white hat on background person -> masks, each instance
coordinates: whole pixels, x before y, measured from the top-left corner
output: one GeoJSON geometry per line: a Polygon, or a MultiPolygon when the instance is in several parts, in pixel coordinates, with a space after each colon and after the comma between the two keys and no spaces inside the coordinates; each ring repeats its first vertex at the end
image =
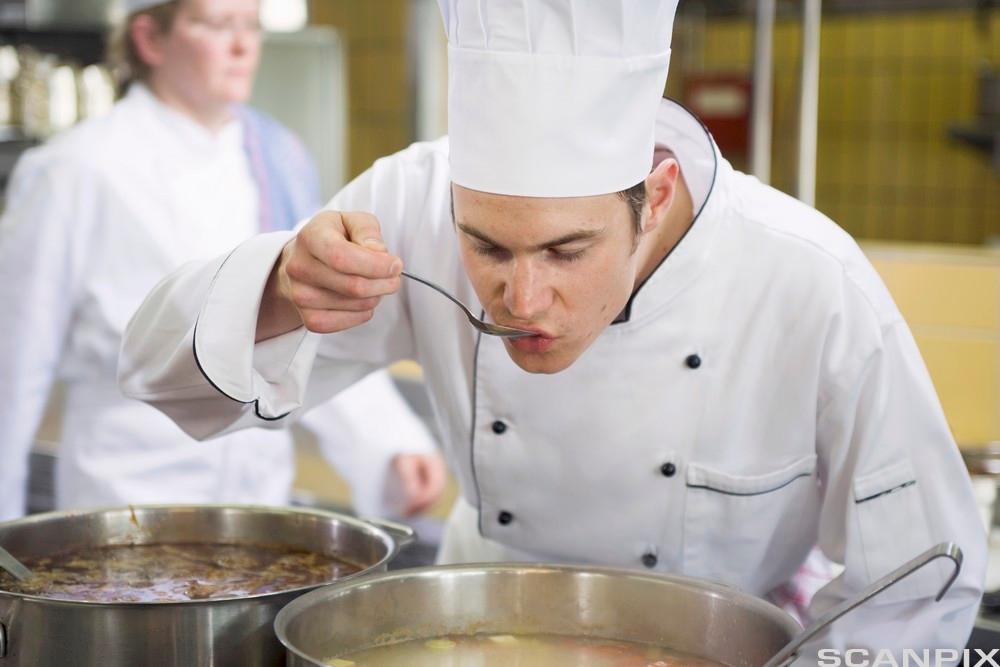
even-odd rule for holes
{"type": "Polygon", "coordinates": [[[125,14],[128,15],[151,8],[158,5],[166,4],[172,0],[125,0],[124,4],[125,10],[125,14]]]}
{"type": "Polygon", "coordinates": [[[656,116],[667,78],[673,22],[678,0],[439,0],[448,42],[449,63],[448,116],[452,181],[469,189],[498,194],[544,197],[587,196],[622,191],[646,179],[652,162],[656,116]]]}

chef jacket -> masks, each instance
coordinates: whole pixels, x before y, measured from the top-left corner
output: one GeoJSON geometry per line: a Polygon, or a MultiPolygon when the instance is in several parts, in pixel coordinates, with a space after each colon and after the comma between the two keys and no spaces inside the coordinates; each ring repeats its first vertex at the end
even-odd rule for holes
{"type": "MultiPolygon", "coordinates": [[[[158,502],[289,503],[294,471],[293,445],[288,431],[255,429],[227,435],[208,443],[196,442],[156,409],[122,396],[115,380],[120,337],[130,316],[156,282],[185,262],[214,256],[255,233],[268,212],[289,215],[289,203],[275,193],[259,206],[259,167],[271,146],[282,147],[287,158],[291,133],[253,111],[240,109],[239,118],[215,134],[159,102],[146,87],[137,83],[108,116],[88,122],[25,154],[10,182],[7,211],[0,222],[0,426],[0,520],[23,513],[28,453],[54,381],[65,382],[65,410],[56,473],[56,502],[59,508],[158,502]]],[[[434,441],[382,371],[308,416],[306,425],[319,434],[321,447],[352,483],[360,510],[381,513],[382,483],[388,461],[395,453],[433,451],[434,441]]],[[[315,182],[315,173],[298,169],[290,176],[302,182],[315,182]]],[[[318,203],[318,188],[298,215],[306,216],[318,203]]],[[[284,188],[283,195],[302,201],[305,194],[284,188]]],[[[274,174],[269,188],[286,175],[274,174]]]]}
{"type": "MultiPolygon", "coordinates": [[[[815,544],[844,570],[812,600],[816,615],[940,541],[956,541],[966,554],[961,575],[941,603],[931,602],[950,572],[939,559],[839,621],[805,650],[801,661],[814,664],[818,647],[892,649],[963,646],[972,627],[984,578],[985,542],[969,481],[911,333],[878,276],[852,239],[824,215],[730,167],[702,125],[679,105],[670,104],[671,122],[658,130],[657,142],[676,151],[695,203],[696,219],[685,236],[633,296],[624,312],[573,365],[558,374],[529,374],[514,364],[499,339],[477,334],[454,305],[420,284],[404,281],[399,293],[382,301],[369,324],[324,337],[299,330],[254,345],[258,299],[288,234],[263,235],[245,242],[225,257],[187,267],[159,285],[136,314],[125,336],[119,373],[125,392],[154,404],[197,438],[269,421],[273,426],[370,370],[407,357],[421,362],[440,430],[462,492],[446,531],[441,560],[538,560],[624,566],[710,578],[762,596],[790,579],[815,544]]],[[[461,264],[451,215],[447,140],[417,144],[378,162],[331,200],[330,209],[371,211],[379,219],[387,247],[401,256],[407,269],[447,288],[469,305],[479,303],[461,264]]]]}

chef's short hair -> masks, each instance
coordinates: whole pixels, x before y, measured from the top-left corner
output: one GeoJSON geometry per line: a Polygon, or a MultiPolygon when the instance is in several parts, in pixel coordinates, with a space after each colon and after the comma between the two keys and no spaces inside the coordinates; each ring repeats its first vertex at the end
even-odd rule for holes
{"type": "Polygon", "coordinates": [[[633,221],[633,230],[637,238],[641,234],[642,228],[641,220],[643,208],[645,204],[646,198],[645,181],[642,181],[637,184],[625,190],[620,191],[616,194],[628,205],[633,221]]]}
{"type": "Polygon", "coordinates": [[[144,15],[151,17],[161,31],[166,32],[170,31],[183,0],[172,0],[132,13],[121,23],[115,27],[108,42],[107,61],[111,68],[120,92],[124,92],[128,85],[135,81],[146,81],[150,74],[150,67],[142,60],[131,34],[131,27],[136,18],[144,15]]]}
{"type": "MultiPolygon", "coordinates": [[[[642,231],[641,221],[642,211],[646,201],[645,181],[642,181],[628,189],[618,192],[619,197],[628,205],[633,218],[635,234],[638,238],[642,231]]],[[[677,159],[675,154],[672,150],[661,145],[656,145],[654,152],[653,168],[659,165],[664,159],[669,158],[677,159]]]]}

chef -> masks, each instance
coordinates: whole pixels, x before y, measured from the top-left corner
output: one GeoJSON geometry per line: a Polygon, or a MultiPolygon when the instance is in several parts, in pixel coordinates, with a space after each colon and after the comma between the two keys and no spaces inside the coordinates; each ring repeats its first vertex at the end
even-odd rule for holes
{"type": "MultiPolygon", "coordinates": [[[[121,332],[146,293],[165,275],[187,261],[214,256],[260,230],[289,228],[320,206],[318,175],[298,140],[277,122],[242,104],[249,95],[257,67],[261,35],[257,0],[128,0],[129,15],[120,46],[135,82],[107,117],[84,123],[25,155],[13,173],[0,230],[0,521],[24,513],[28,453],[54,383],[61,381],[66,387],[62,435],[57,461],[55,499],[60,509],[156,502],[234,502],[277,505],[289,503],[296,462],[289,431],[247,430],[204,443],[194,441],[156,409],[122,396],[115,380],[121,332]]],[[[426,507],[443,488],[444,469],[431,435],[395,389],[385,370],[378,372],[308,416],[306,426],[317,434],[320,447],[352,484],[356,508],[363,513],[404,513],[426,507]]]]}
{"type": "Polygon", "coordinates": [[[120,379],[126,392],[155,404],[197,438],[266,422],[275,426],[374,368],[408,357],[421,362],[461,495],[448,522],[441,561],[538,560],[612,565],[710,578],[764,596],[790,579],[815,545],[844,570],[812,599],[815,616],[940,541],[953,540],[965,551],[965,568],[944,600],[931,602],[949,574],[946,566],[925,568],[838,622],[810,645],[801,661],[815,664],[818,647],[893,649],[964,646],[975,617],[984,575],[985,540],[966,473],[912,336],[883,284],[854,241],[822,214],[732,169],[700,122],[679,105],[662,99],[676,1],[482,3],[477,0],[441,1],[449,43],[449,139],[419,144],[376,162],[298,232],[255,237],[221,258],[185,268],[155,288],[130,324],[123,346],[120,379]],[[401,267],[445,287],[491,321],[533,331],[535,336],[509,341],[476,333],[455,306],[421,284],[400,280],[401,267]]]}

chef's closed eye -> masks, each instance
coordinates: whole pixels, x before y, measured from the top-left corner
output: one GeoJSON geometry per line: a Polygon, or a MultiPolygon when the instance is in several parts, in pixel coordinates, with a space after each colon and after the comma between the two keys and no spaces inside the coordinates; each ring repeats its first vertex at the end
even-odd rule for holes
{"type": "Polygon", "coordinates": [[[493,244],[476,241],[472,241],[471,244],[473,249],[476,254],[492,259],[501,261],[505,260],[510,258],[510,252],[506,249],[493,244]]]}
{"type": "Polygon", "coordinates": [[[589,246],[576,244],[577,245],[567,245],[551,247],[547,251],[551,258],[563,262],[572,262],[583,258],[589,246]]]}

